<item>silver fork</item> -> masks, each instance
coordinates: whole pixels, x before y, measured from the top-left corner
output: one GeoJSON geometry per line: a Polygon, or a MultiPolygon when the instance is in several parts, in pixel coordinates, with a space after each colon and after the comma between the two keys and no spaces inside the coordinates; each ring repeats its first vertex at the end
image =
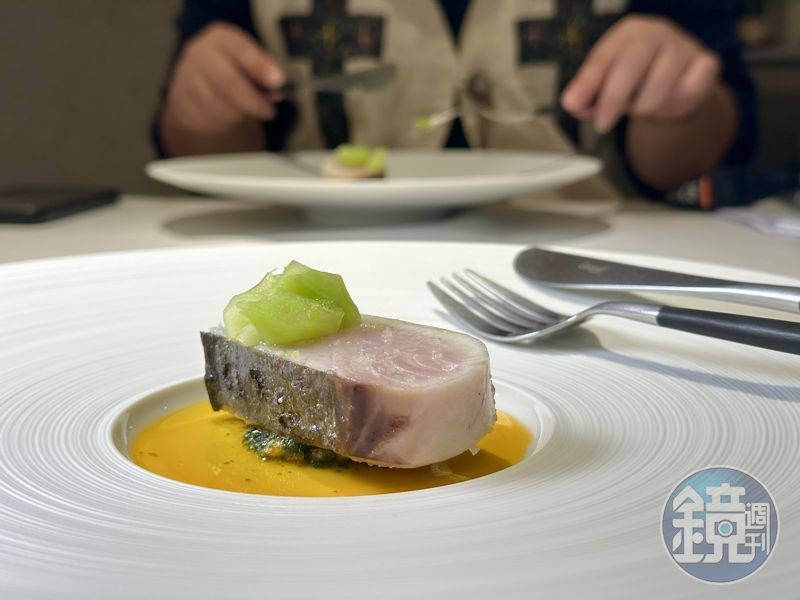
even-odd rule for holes
{"type": "Polygon", "coordinates": [[[462,94],[457,100],[455,105],[444,110],[414,119],[413,126],[415,131],[425,133],[460,118],[463,114],[463,104],[468,101],[482,118],[498,124],[519,124],[534,120],[539,117],[557,113],[560,105],[554,104],[540,106],[528,111],[519,111],[497,110],[492,107],[491,95],[492,83],[485,75],[478,73],[469,80],[462,94]]]}
{"type": "MultiPolygon", "coordinates": [[[[477,108],[478,114],[490,121],[500,124],[519,124],[531,121],[541,116],[554,114],[558,111],[558,107],[554,105],[545,105],[529,111],[503,111],[477,108]]],[[[425,133],[449,123],[462,116],[462,109],[458,106],[453,106],[446,109],[424,116],[418,117],[413,121],[412,126],[415,130],[425,133]]]]}
{"type": "Polygon", "coordinates": [[[448,312],[481,337],[498,342],[523,344],[537,342],[581,324],[594,316],[603,315],[618,317],[658,326],[794,354],[800,354],[800,323],[780,320],[674,307],[656,304],[612,301],[599,303],[570,316],[552,311],[467,268],[463,273],[453,273],[451,279],[442,278],[439,284],[429,281],[427,285],[436,298],[448,312]]]}

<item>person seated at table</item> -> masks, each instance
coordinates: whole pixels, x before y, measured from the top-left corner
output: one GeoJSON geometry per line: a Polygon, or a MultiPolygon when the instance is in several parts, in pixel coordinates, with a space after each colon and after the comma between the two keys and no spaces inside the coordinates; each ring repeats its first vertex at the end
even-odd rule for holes
{"type": "Polygon", "coordinates": [[[349,3],[345,0],[186,0],[178,21],[179,45],[154,130],[156,145],[163,156],[266,150],[331,148],[348,141],[395,148],[480,147],[560,151],[601,148],[610,139],[620,171],[643,192],[655,193],[673,189],[721,164],[746,161],[755,139],[755,102],[753,88],[742,62],[732,1],[576,0],[375,0],[349,3]],[[411,127],[415,119],[453,106],[476,75],[488,86],[487,101],[493,110],[514,113],[557,105],[557,112],[510,124],[491,122],[481,116],[474,102],[461,101],[461,118],[426,134],[411,127]],[[392,84],[376,91],[314,92],[304,81],[389,62],[399,67],[392,84]],[[285,98],[278,90],[289,80],[296,85],[295,92],[285,98]]]}

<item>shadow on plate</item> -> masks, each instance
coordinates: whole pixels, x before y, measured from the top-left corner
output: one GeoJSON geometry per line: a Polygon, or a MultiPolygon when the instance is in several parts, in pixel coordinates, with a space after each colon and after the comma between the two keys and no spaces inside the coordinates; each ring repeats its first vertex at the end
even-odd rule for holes
{"type": "Polygon", "coordinates": [[[608,229],[608,225],[600,219],[527,210],[505,205],[496,205],[478,209],[459,211],[426,221],[414,223],[386,223],[363,226],[320,225],[310,222],[303,210],[278,206],[250,208],[238,208],[176,218],[163,224],[163,228],[172,233],[186,237],[229,237],[277,240],[338,240],[344,237],[353,240],[404,240],[465,242],[470,241],[510,243],[545,243],[588,236],[608,229]]]}
{"type": "Polygon", "coordinates": [[[800,401],[800,386],[792,385],[770,384],[761,383],[729,376],[710,373],[696,370],[623,355],[604,349],[604,352],[594,354],[599,358],[633,369],[643,370],[678,379],[726,390],[745,393],[763,398],[796,403],[800,401]]]}
{"type": "Polygon", "coordinates": [[[632,369],[645,371],[685,381],[735,392],[745,393],[763,398],[791,402],[800,402],[800,385],[766,384],[731,376],[712,373],[681,366],[670,365],[647,359],[620,354],[605,347],[596,336],[587,329],[578,328],[535,346],[538,352],[552,353],[591,354],[593,357],[632,369]]]}

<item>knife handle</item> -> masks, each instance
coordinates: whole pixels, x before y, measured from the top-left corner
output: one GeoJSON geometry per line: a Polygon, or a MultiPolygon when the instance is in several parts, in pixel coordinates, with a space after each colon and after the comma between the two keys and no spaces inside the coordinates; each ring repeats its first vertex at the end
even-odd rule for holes
{"type": "Polygon", "coordinates": [[[795,287],[737,282],[723,287],[713,289],[710,295],[722,300],[733,301],[758,307],[771,309],[800,315],[800,288],[795,287]]]}
{"type": "Polygon", "coordinates": [[[705,311],[663,306],[656,315],[656,321],[659,326],[682,331],[779,351],[794,354],[800,354],[800,323],[780,320],[705,311]]]}

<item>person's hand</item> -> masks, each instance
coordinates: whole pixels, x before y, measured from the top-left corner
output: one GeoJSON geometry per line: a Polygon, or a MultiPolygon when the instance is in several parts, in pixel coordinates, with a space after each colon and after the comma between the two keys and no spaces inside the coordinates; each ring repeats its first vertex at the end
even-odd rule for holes
{"type": "Polygon", "coordinates": [[[285,77],[281,68],[252,37],[237,27],[222,23],[214,23],[208,26],[188,43],[178,59],[168,92],[165,111],[184,129],[200,133],[222,133],[236,126],[246,119],[269,120],[275,116],[274,104],[281,99],[280,94],[267,92],[283,85],[285,77]]]}
{"type": "Polygon", "coordinates": [[[663,120],[678,120],[690,115],[708,99],[718,83],[721,65],[718,56],[670,21],[664,18],[632,15],[621,20],[606,32],[592,49],[576,75],[563,92],[561,100],[563,108],[578,119],[593,119],[599,132],[608,131],[625,115],[663,120]]]}

